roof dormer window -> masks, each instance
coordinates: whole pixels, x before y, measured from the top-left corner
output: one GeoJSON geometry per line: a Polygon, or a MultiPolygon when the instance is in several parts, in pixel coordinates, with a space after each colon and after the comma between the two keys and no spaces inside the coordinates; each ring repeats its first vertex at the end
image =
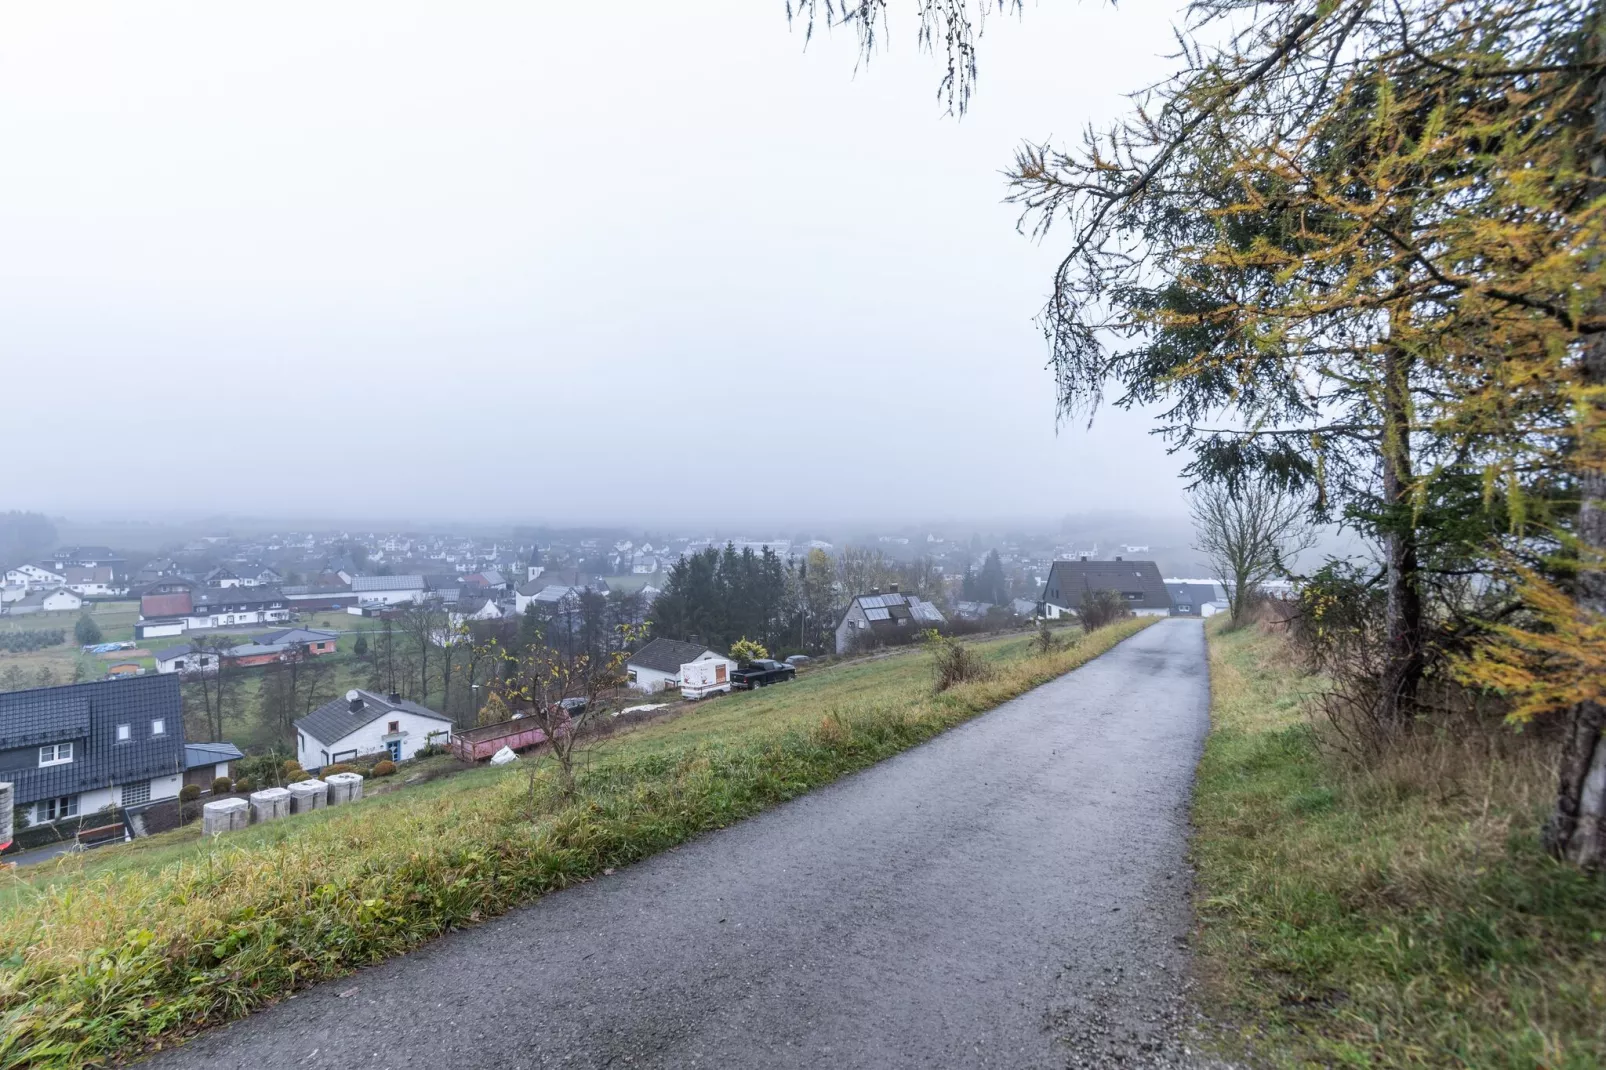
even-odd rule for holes
{"type": "Polygon", "coordinates": [[[73,759],[73,746],[71,742],[40,746],[39,751],[39,768],[70,763],[73,759]]]}

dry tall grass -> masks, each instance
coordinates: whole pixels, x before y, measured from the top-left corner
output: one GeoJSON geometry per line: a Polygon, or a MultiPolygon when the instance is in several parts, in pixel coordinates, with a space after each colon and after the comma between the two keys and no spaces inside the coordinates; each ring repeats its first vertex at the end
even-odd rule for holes
{"type": "Polygon", "coordinates": [[[1552,749],[1542,736],[1517,734],[1486,718],[1446,721],[1397,736],[1388,751],[1365,756],[1346,746],[1327,718],[1312,713],[1326,682],[1304,676],[1281,635],[1264,625],[1228,632],[1211,627],[1213,731],[1200,767],[1195,803],[1201,963],[1212,1008],[1247,1031],[1250,1047],[1276,1065],[1362,1065],[1378,1067],[1599,1067],[1606,1060],[1606,885],[1552,861],[1539,849],[1537,833],[1552,787],[1552,749]]]}

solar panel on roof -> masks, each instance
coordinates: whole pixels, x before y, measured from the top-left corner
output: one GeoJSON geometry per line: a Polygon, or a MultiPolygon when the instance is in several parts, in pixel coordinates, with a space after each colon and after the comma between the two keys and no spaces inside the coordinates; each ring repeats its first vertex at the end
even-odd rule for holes
{"type": "Polygon", "coordinates": [[[870,596],[861,596],[860,601],[861,607],[866,609],[873,608],[879,608],[884,605],[883,596],[876,595],[870,596]]]}
{"type": "Polygon", "coordinates": [[[891,619],[891,614],[886,608],[876,607],[872,607],[865,610],[867,618],[872,621],[891,619]]]}

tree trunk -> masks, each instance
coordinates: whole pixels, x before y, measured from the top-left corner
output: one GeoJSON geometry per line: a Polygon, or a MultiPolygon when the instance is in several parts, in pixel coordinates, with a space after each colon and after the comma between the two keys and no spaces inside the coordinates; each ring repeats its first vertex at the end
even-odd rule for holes
{"type": "MultiPolygon", "coordinates": [[[[1606,867],[1606,718],[1606,708],[1595,702],[1584,702],[1571,709],[1554,810],[1545,830],[1545,843],[1553,855],[1593,871],[1606,867]]],[[[1602,554],[1606,554],[1606,408],[1599,399],[1606,386],[1606,338],[1592,338],[1584,351],[1581,373],[1588,404],[1583,414],[1577,450],[1581,495],[1578,529],[1581,561],[1575,596],[1583,610],[1596,615],[1606,614],[1606,570],[1602,570],[1602,554]]],[[[1591,161],[1595,197],[1606,191],[1606,76],[1596,77],[1595,146],[1591,161]]],[[[1595,57],[1606,51],[1606,15],[1597,4],[1591,44],[1595,57]]]]}
{"type": "MultiPolygon", "coordinates": [[[[1576,705],[1570,712],[1560,772],[1555,810],[1546,828],[1546,844],[1553,854],[1590,870],[1606,869],[1606,709],[1594,701],[1576,705]]],[[[1575,595],[1582,609],[1596,616],[1606,614],[1606,575],[1601,556],[1606,550],[1606,453],[1601,440],[1606,430],[1606,414],[1597,400],[1586,412],[1579,445],[1581,500],[1578,530],[1582,558],[1575,595]]],[[[1589,343],[1582,366],[1586,389],[1606,389],[1606,339],[1596,339],[1589,343]]]]}
{"type": "Polygon", "coordinates": [[[1382,465],[1385,518],[1384,543],[1387,587],[1385,667],[1377,714],[1384,724],[1397,725],[1412,713],[1423,668],[1422,604],[1419,587],[1417,544],[1411,499],[1412,468],[1409,399],[1411,356],[1391,346],[1385,356],[1382,408],[1383,435],[1382,465]]]}

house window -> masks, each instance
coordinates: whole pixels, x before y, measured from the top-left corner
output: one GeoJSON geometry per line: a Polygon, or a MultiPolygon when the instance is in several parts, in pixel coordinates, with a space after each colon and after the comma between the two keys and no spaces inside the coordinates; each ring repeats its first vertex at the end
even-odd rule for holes
{"type": "Polygon", "coordinates": [[[73,759],[73,744],[69,742],[43,746],[39,747],[39,766],[44,767],[70,763],[73,759]]]}
{"type": "Polygon", "coordinates": [[[151,721],[151,736],[161,736],[165,734],[165,719],[159,718],[151,721]]]}
{"type": "Polygon", "coordinates": [[[77,816],[79,811],[79,801],[77,796],[65,796],[41,801],[39,807],[42,820],[46,822],[53,822],[77,816]]]}
{"type": "Polygon", "coordinates": [[[116,726],[116,733],[115,737],[117,742],[123,742],[131,740],[131,725],[127,724],[120,724],[116,726]]]}
{"type": "Polygon", "coordinates": [[[320,752],[322,759],[322,763],[325,765],[329,764],[329,752],[326,750],[321,750],[320,752]]]}
{"type": "Polygon", "coordinates": [[[637,670],[631,669],[627,671],[628,682],[634,684],[638,682],[638,675],[637,670]]]}
{"type": "Polygon", "coordinates": [[[123,785],[121,789],[121,800],[124,807],[139,805],[150,802],[151,796],[151,783],[148,779],[123,785]]]}
{"type": "Polygon", "coordinates": [[[343,752],[338,752],[333,755],[334,762],[338,763],[355,759],[358,752],[355,750],[350,750],[343,752]]]}
{"type": "Polygon", "coordinates": [[[175,659],[174,666],[175,670],[182,671],[185,667],[185,663],[184,659],[175,659]]]}
{"type": "Polygon", "coordinates": [[[388,724],[388,733],[394,734],[399,732],[399,721],[390,721],[388,724]]]}

